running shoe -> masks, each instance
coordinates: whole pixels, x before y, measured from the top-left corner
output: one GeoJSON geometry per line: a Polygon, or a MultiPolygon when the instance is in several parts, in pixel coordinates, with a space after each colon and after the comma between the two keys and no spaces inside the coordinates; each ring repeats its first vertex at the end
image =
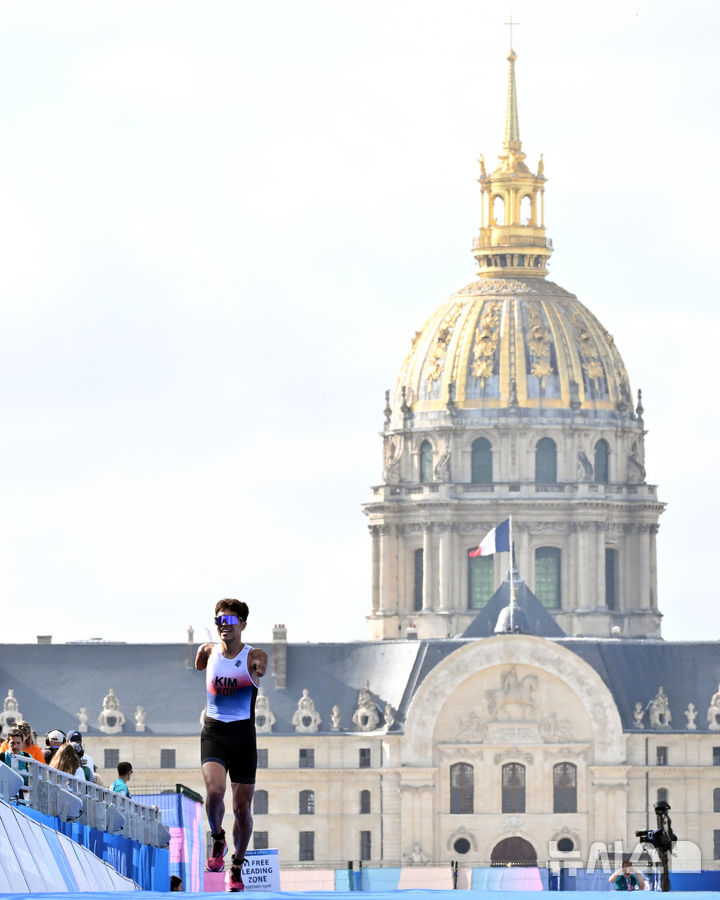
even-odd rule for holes
{"type": "Polygon", "coordinates": [[[243,892],[245,888],[242,878],[241,870],[245,859],[238,861],[233,854],[231,862],[231,866],[226,875],[226,891],[231,892],[243,892]]]}
{"type": "Polygon", "coordinates": [[[213,843],[211,853],[207,860],[206,865],[207,870],[211,872],[222,872],[225,866],[224,857],[227,853],[227,847],[224,829],[217,833],[212,835],[213,839],[213,843]]]}

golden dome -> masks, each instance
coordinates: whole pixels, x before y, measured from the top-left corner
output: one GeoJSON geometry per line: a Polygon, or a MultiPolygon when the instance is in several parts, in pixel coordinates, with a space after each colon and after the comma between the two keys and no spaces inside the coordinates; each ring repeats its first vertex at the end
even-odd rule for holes
{"type": "Polygon", "coordinates": [[[520,139],[515,74],[516,53],[510,52],[505,134],[498,166],[489,174],[481,156],[482,225],[472,247],[478,267],[478,280],[460,290],[439,308],[417,334],[397,380],[392,413],[392,428],[404,427],[418,415],[427,426],[450,413],[454,423],[486,424],[489,418],[507,416],[557,421],[578,416],[604,425],[634,418],[629,379],[612,337],[577,297],[545,278],[553,244],[545,235],[544,212],[545,175],[542,155],[535,174],[527,167],[520,139]]]}
{"type": "Polygon", "coordinates": [[[576,296],[546,279],[530,278],[482,278],[457,292],[431,316],[416,337],[399,373],[393,406],[397,416],[404,414],[443,413],[474,420],[473,411],[481,411],[488,415],[546,415],[552,418],[578,415],[605,422],[632,415],[630,385],[625,366],[610,334],[576,296]]]}

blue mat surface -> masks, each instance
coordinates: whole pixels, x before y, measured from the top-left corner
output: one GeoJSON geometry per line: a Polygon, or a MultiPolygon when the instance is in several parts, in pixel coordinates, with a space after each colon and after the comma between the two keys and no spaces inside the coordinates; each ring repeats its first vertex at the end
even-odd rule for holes
{"type": "MultiPolygon", "coordinates": [[[[244,892],[256,900],[294,900],[328,900],[329,893],[343,900],[359,900],[364,897],[368,900],[383,900],[400,895],[409,900],[458,900],[458,895],[471,894],[475,899],[485,896],[505,900],[529,900],[530,895],[534,899],[539,897],[556,898],[562,896],[563,900],[589,900],[599,892],[547,892],[493,891],[481,890],[465,891],[439,890],[435,891],[413,890],[405,891],[372,892],[360,891],[337,892],[319,891],[287,892],[244,892]]],[[[2,898],[17,898],[23,900],[67,900],[72,897],[76,900],[158,900],[158,898],[175,898],[173,893],[137,891],[132,892],[116,891],[114,892],[80,893],[71,894],[65,893],[0,894],[2,898]]],[[[678,900],[718,900],[717,893],[710,891],[689,892],[685,891],[673,891],[672,896],[678,900]]],[[[209,893],[196,896],[212,898],[227,897],[227,893],[209,893]]]]}

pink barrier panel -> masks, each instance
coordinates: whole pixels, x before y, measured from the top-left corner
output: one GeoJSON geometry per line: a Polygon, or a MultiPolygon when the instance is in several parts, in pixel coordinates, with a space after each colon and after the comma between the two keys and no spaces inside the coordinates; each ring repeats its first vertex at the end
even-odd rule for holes
{"type": "Polygon", "coordinates": [[[406,867],[401,870],[398,888],[402,890],[415,889],[451,890],[453,886],[451,869],[447,865],[442,867],[420,866],[406,867]]]}

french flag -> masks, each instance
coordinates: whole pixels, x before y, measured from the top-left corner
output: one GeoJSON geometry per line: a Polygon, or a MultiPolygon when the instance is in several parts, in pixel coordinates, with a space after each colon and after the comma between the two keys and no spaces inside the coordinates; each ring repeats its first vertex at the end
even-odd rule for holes
{"type": "Polygon", "coordinates": [[[500,552],[510,552],[510,540],[509,536],[510,520],[507,519],[487,534],[480,543],[476,550],[470,551],[469,555],[471,558],[490,555],[500,552]]]}

